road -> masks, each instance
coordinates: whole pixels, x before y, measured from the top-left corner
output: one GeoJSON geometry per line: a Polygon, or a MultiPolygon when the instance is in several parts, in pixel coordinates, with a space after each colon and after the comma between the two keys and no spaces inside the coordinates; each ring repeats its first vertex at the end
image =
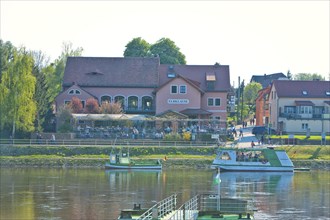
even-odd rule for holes
{"type": "Polygon", "coordinates": [[[249,126],[245,128],[243,128],[243,137],[239,137],[239,131],[242,126],[236,126],[237,135],[238,136],[234,139],[238,141],[237,143],[237,147],[242,148],[246,148],[251,147],[251,142],[254,141],[255,145],[255,147],[261,147],[264,145],[259,145],[258,143],[258,139],[251,133],[253,126],[249,126]]]}

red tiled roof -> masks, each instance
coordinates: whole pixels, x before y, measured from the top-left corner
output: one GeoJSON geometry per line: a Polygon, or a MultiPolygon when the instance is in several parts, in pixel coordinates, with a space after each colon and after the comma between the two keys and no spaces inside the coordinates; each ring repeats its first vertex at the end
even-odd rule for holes
{"type": "Polygon", "coordinates": [[[141,57],[124,58],[114,57],[116,58],[104,57],[68,57],[63,80],[63,85],[66,87],[71,86],[74,82],[79,85],[84,87],[93,86],[102,87],[106,86],[117,87],[150,87],[154,88],[158,86],[158,72],[159,58],[139,58],[141,57]]]}
{"type": "Polygon", "coordinates": [[[171,80],[167,75],[170,71],[192,81],[198,82],[200,83],[199,88],[204,91],[210,91],[207,89],[206,78],[206,73],[214,73],[216,79],[213,91],[218,92],[229,91],[230,87],[230,83],[229,66],[227,65],[221,65],[217,66],[213,65],[174,65],[160,64],[159,69],[159,82],[161,86],[171,80]],[[171,67],[171,69],[168,68],[171,67]]]}
{"type": "Polygon", "coordinates": [[[330,91],[330,81],[306,81],[284,80],[274,80],[273,83],[274,88],[275,86],[276,92],[278,97],[302,98],[330,98],[325,92],[330,91]]]}

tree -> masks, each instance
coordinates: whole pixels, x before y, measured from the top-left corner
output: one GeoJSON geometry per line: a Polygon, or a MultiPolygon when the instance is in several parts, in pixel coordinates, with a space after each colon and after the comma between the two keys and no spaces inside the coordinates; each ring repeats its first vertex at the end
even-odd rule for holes
{"type": "Polygon", "coordinates": [[[324,81],[325,79],[325,77],[322,77],[322,75],[315,73],[311,74],[313,73],[299,73],[294,75],[294,80],[300,80],[304,81],[313,80],[317,80],[324,81]]]}
{"type": "Polygon", "coordinates": [[[56,96],[61,92],[62,88],[62,84],[64,73],[67,57],[72,56],[81,56],[83,49],[80,47],[73,49],[73,44],[69,42],[64,42],[63,45],[63,49],[61,55],[54,61],[56,62],[49,64],[51,65],[45,68],[45,70],[47,83],[49,90],[48,88],[47,94],[51,102],[53,102],[54,101],[56,96]]]}
{"type": "Polygon", "coordinates": [[[126,48],[124,52],[124,57],[149,57],[158,56],[161,64],[186,64],[185,55],[180,52],[180,48],[177,47],[173,41],[168,38],[163,38],[159,40],[154,44],[150,44],[148,43],[144,40],[139,37],[140,38],[135,38],[126,45],[126,48]]]}
{"type": "Polygon", "coordinates": [[[98,102],[95,98],[89,98],[86,100],[85,111],[86,113],[95,114],[99,113],[100,110],[98,102]]]}
{"type": "Polygon", "coordinates": [[[180,48],[177,47],[173,41],[168,38],[163,38],[159,40],[154,44],[152,45],[151,46],[150,50],[152,54],[156,56],[156,55],[159,56],[161,65],[162,64],[186,64],[185,55],[180,52],[180,48]]]}
{"type": "Polygon", "coordinates": [[[4,64],[6,65],[1,75],[0,96],[0,108],[1,112],[0,117],[0,129],[8,128],[11,132],[11,137],[15,137],[16,130],[23,132],[29,132],[34,130],[34,124],[36,109],[36,104],[34,100],[36,78],[32,75],[33,59],[30,53],[29,54],[23,46],[21,49],[12,48],[11,53],[6,55],[6,56],[11,58],[4,64]]]}
{"type": "Polygon", "coordinates": [[[13,43],[9,42],[10,41],[4,42],[0,39],[0,75],[0,82],[1,84],[2,73],[4,73],[8,68],[9,63],[13,58],[14,50],[16,50],[16,48],[11,44],[13,43]]]}
{"type": "Polygon", "coordinates": [[[150,44],[140,37],[136,38],[135,38],[126,45],[126,48],[124,52],[124,57],[149,57],[151,56],[150,51],[150,44]]]}
{"type": "Polygon", "coordinates": [[[122,104],[119,102],[110,103],[108,102],[102,102],[101,107],[100,109],[101,113],[106,114],[119,114],[123,113],[122,104]]]}
{"type": "Polygon", "coordinates": [[[36,102],[37,107],[35,125],[35,130],[40,131],[44,130],[42,126],[45,126],[45,121],[49,121],[49,116],[48,112],[51,108],[51,102],[46,91],[48,91],[48,86],[46,82],[46,77],[45,73],[43,69],[48,62],[45,54],[44,54],[40,51],[33,51],[32,54],[34,60],[34,64],[32,73],[36,78],[36,82],[34,99],[36,102]]]}
{"type": "Polygon", "coordinates": [[[252,83],[247,84],[244,90],[243,97],[244,95],[244,101],[247,105],[248,107],[248,111],[250,114],[254,112],[255,112],[255,101],[257,97],[258,93],[258,91],[262,89],[262,85],[260,83],[254,82],[250,82],[252,83]]]}
{"type": "Polygon", "coordinates": [[[292,80],[292,76],[293,77],[289,69],[287,73],[287,78],[290,80],[292,80]]]}
{"type": "Polygon", "coordinates": [[[70,109],[71,107],[72,113],[82,113],[83,111],[83,106],[81,100],[75,96],[74,97],[73,96],[69,105],[70,109]]]}
{"type": "Polygon", "coordinates": [[[70,106],[71,105],[64,105],[60,107],[59,108],[56,115],[57,121],[57,127],[59,132],[68,132],[72,130],[71,121],[72,114],[72,110],[70,106]]]}

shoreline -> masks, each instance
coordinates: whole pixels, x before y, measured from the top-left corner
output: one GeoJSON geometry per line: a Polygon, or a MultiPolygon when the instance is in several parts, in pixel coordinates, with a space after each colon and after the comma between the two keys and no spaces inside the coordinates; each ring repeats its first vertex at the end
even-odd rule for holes
{"type": "MultiPolygon", "coordinates": [[[[100,158],[76,158],[64,157],[62,158],[26,158],[22,159],[20,158],[0,158],[0,168],[27,168],[31,167],[46,168],[103,168],[108,159],[100,158]]],[[[163,163],[163,168],[166,169],[176,168],[181,169],[210,169],[213,160],[207,159],[170,159],[164,162],[163,163]]],[[[296,168],[308,168],[312,170],[330,170],[330,161],[326,160],[291,160],[296,168]]]]}

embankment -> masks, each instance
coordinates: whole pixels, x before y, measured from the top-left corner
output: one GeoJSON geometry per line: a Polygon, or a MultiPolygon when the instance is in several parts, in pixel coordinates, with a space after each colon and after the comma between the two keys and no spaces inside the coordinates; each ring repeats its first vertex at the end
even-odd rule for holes
{"type": "MultiPolygon", "coordinates": [[[[80,147],[58,146],[14,146],[1,146],[0,155],[0,167],[51,167],[55,168],[66,167],[70,168],[87,167],[104,168],[104,164],[108,161],[108,156],[111,151],[119,151],[121,147],[100,146],[80,147]]],[[[163,158],[166,154],[167,160],[162,162],[165,169],[176,168],[209,169],[216,152],[216,148],[212,147],[166,147],[129,147],[129,153],[132,158],[137,160],[163,158]]],[[[306,167],[312,169],[319,169],[330,170],[330,160],[328,160],[330,147],[310,146],[308,147],[292,146],[283,147],[288,153],[296,167],[306,167]]]]}

